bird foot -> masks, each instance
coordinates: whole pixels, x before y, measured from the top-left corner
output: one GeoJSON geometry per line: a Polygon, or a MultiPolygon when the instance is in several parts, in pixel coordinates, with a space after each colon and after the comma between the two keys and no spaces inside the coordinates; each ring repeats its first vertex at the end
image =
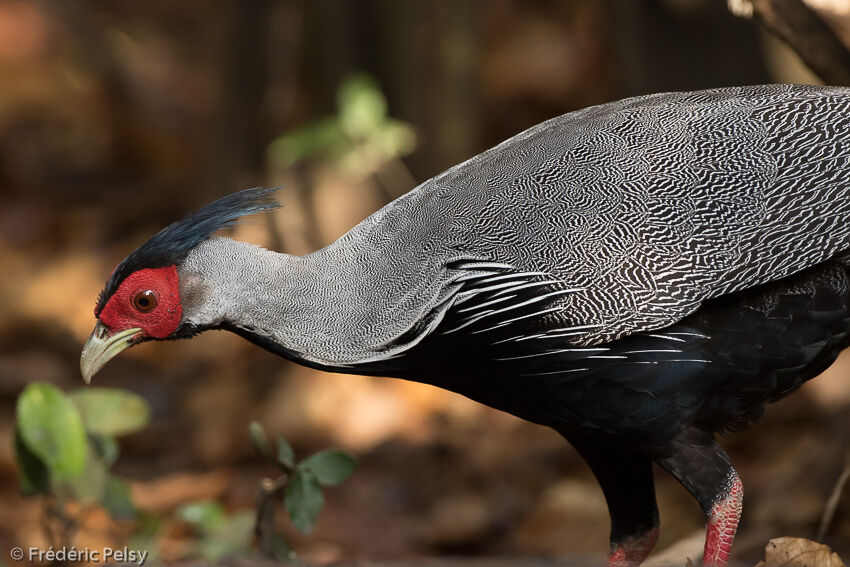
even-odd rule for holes
{"type": "Polygon", "coordinates": [[[737,474],[733,472],[729,479],[728,488],[725,495],[714,504],[709,513],[703,559],[703,567],[726,567],[731,548],[737,529],[742,510],[743,492],[743,485],[737,474]]]}
{"type": "Polygon", "coordinates": [[[611,552],[608,556],[607,563],[608,567],[638,567],[649,554],[657,541],[659,534],[659,529],[656,527],[639,535],[628,537],[616,542],[612,542],[611,552]]]}

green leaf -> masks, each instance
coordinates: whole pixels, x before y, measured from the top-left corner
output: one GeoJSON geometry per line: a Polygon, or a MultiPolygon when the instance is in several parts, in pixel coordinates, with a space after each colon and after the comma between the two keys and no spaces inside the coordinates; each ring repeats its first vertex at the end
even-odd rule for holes
{"type": "Polygon", "coordinates": [[[88,446],[82,418],[76,408],[64,394],[54,386],[44,383],[34,383],[27,386],[18,398],[17,405],[17,423],[21,439],[28,449],[46,465],[52,476],[61,479],[71,479],[80,475],[84,468],[88,446]]]}
{"type": "Polygon", "coordinates": [[[255,512],[252,510],[241,510],[235,512],[226,518],[226,519],[213,535],[214,539],[230,542],[234,548],[238,548],[243,549],[249,547],[254,537],[255,512]]]}
{"type": "Polygon", "coordinates": [[[254,535],[254,512],[249,510],[241,511],[229,516],[225,514],[223,509],[219,506],[210,507],[208,503],[199,503],[204,514],[213,511],[214,518],[212,522],[205,521],[209,526],[201,530],[202,539],[197,545],[197,550],[207,561],[216,562],[228,556],[243,555],[247,552],[254,535]]]}
{"type": "Polygon", "coordinates": [[[338,91],[337,100],[339,111],[339,123],[345,133],[354,140],[364,140],[380,128],[387,115],[387,102],[376,81],[370,76],[363,74],[358,74],[347,78],[338,91]]]}
{"type": "Polygon", "coordinates": [[[226,516],[222,505],[213,501],[199,501],[182,506],[177,511],[178,518],[191,525],[203,535],[210,534],[220,527],[226,520],[226,516]]]}
{"type": "Polygon", "coordinates": [[[273,458],[273,453],[263,428],[261,424],[256,421],[252,421],[249,425],[249,435],[252,443],[255,449],[262,457],[273,458]]]}
{"type": "Polygon", "coordinates": [[[21,438],[20,431],[16,428],[14,440],[14,444],[17,466],[18,464],[18,480],[20,489],[23,494],[28,496],[47,493],[49,488],[49,476],[48,471],[43,461],[28,448],[21,438]]]}
{"type": "Polygon", "coordinates": [[[318,120],[311,124],[297,128],[279,137],[272,142],[267,150],[269,159],[276,165],[284,168],[289,167],[307,159],[316,157],[331,158],[351,147],[351,143],[341,129],[335,118],[327,117],[318,120]]]}
{"type": "Polygon", "coordinates": [[[136,509],[132,502],[131,498],[130,487],[123,479],[110,475],[106,483],[100,502],[113,519],[134,519],[137,514],[136,509]]]}
{"type": "Polygon", "coordinates": [[[98,458],[102,461],[106,468],[110,468],[116,461],[120,453],[120,449],[114,438],[106,435],[90,435],[89,438],[93,449],[98,458]]]}
{"type": "Polygon", "coordinates": [[[324,503],[324,498],[318,480],[313,472],[309,469],[299,468],[295,473],[292,480],[287,486],[285,494],[285,505],[295,527],[304,534],[310,533],[315,525],[320,511],[324,503]]]}
{"type": "Polygon", "coordinates": [[[101,435],[119,436],[137,431],[145,427],[150,421],[150,408],[146,401],[140,396],[129,391],[113,388],[102,388],[88,387],[72,392],[69,396],[79,409],[85,423],[86,428],[90,433],[101,435]]]}
{"type": "Polygon", "coordinates": [[[335,449],[330,449],[319,452],[313,455],[301,462],[300,467],[304,467],[310,469],[315,475],[319,483],[324,486],[333,486],[341,483],[353,472],[356,462],[355,458],[349,453],[335,449]]]}
{"type": "Polygon", "coordinates": [[[371,140],[374,145],[381,153],[385,159],[400,158],[408,155],[413,152],[416,146],[416,134],[412,127],[402,122],[393,120],[389,120],[383,127],[372,136],[371,140]]]}
{"type": "Polygon", "coordinates": [[[282,437],[280,435],[276,436],[277,450],[277,462],[287,469],[290,470],[294,468],[295,458],[294,451],[288,442],[282,437]]]}
{"type": "Polygon", "coordinates": [[[71,498],[83,503],[90,504],[100,502],[105,490],[109,476],[106,465],[96,452],[94,446],[88,446],[84,468],[82,474],[74,478],[69,479],[55,478],[51,479],[54,493],[64,498],[71,498]]]}
{"type": "Polygon", "coordinates": [[[280,534],[275,533],[271,535],[270,540],[267,544],[267,549],[263,552],[270,554],[273,559],[280,562],[287,562],[294,561],[297,557],[296,553],[293,551],[288,543],[280,534]]]}

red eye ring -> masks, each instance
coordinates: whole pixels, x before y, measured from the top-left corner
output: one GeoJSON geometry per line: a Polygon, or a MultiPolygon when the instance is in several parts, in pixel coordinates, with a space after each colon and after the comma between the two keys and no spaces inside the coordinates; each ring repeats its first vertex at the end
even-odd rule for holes
{"type": "Polygon", "coordinates": [[[145,290],[137,293],[133,296],[132,302],[134,307],[140,312],[145,313],[152,311],[156,307],[158,302],[156,294],[153,290],[145,290]]]}

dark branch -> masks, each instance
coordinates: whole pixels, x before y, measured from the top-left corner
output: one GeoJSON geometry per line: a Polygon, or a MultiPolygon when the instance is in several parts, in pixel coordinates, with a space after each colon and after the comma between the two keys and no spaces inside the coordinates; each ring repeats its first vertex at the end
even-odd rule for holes
{"type": "Polygon", "coordinates": [[[816,13],[806,6],[802,0],[751,0],[754,17],[767,29],[779,37],[795,50],[808,67],[829,85],[850,85],[850,52],[832,30],[816,13]]]}

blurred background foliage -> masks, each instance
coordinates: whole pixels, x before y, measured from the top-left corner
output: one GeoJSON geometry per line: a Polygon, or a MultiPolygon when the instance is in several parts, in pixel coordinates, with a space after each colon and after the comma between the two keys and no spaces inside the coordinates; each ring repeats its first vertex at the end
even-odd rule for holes
{"type": "MultiPolygon", "coordinates": [[[[815,77],[786,46],[717,0],[239,0],[196,1],[0,0],[0,316],[0,547],[46,545],[40,501],[21,495],[15,458],[16,400],[31,382],[49,383],[68,393],[79,386],[78,353],[93,324],[93,301],[113,266],[161,226],[224,194],[253,185],[281,185],[282,210],[239,227],[235,237],[300,255],[331,242],[374,210],[426,179],[544,119],[589,105],[650,92],[772,82],[817,82],[815,77]]],[[[119,520],[100,507],[86,514],[73,540],[78,547],[154,541],[158,557],[171,561],[191,551],[217,557],[215,529],[231,532],[237,549],[246,543],[245,511],[253,506],[257,481],[276,469],[253,451],[245,433],[252,419],[289,439],[298,455],[337,445],[359,456],[358,469],[343,486],[327,489],[325,508],[309,538],[279,518],[281,530],[303,558],[319,564],[345,558],[399,558],[447,554],[526,555],[605,554],[609,521],[603,497],[581,459],[554,433],[427,386],[390,380],[328,375],[289,364],[227,333],[208,333],[192,341],[147,344],[121,355],[96,377],[98,384],[132,391],[150,406],[150,424],[120,438],[121,454],[107,473],[127,484],[138,518],[119,520]]],[[[734,557],[755,560],[770,536],[813,536],[850,440],[850,370],[844,358],[829,372],[771,410],[757,428],[725,440],[747,486],[747,507],[734,557]]],[[[703,527],[700,511],[674,480],[658,474],[662,548],[703,527]]],[[[845,492],[825,542],[850,556],[850,496],[845,492]]],[[[843,0],[810,0],[838,30],[845,30],[850,4],[843,0]]]]}

